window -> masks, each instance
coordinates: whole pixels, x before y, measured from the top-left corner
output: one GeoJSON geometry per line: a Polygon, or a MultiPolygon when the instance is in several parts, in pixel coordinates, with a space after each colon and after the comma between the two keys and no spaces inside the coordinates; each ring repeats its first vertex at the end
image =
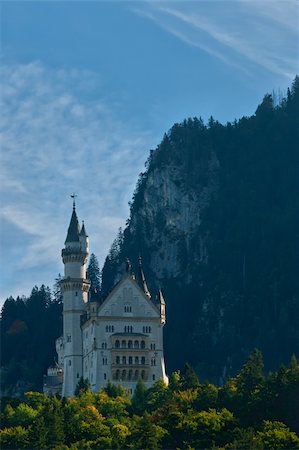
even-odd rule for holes
{"type": "Polygon", "coordinates": [[[114,332],[114,326],[112,325],[106,325],[106,332],[114,332]]]}
{"type": "Polygon", "coordinates": [[[144,349],[145,347],[145,341],[142,340],[141,343],[141,348],[144,349]]]}
{"type": "Polygon", "coordinates": [[[134,348],[137,349],[139,348],[139,341],[135,340],[134,344],[134,348]]]}
{"type": "Polygon", "coordinates": [[[139,358],[137,355],[135,358],[135,364],[139,364],[139,358]]]}
{"type": "Polygon", "coordinates": [[[78,296],[78,292],[76,290],[75,296],[77,297],[78,296]]]}
{"type": "Polygon", "coordinates": [[[126,378],[126,370],[123,370],[122,373],[122,380],[125,380],[126,378]]]}
{"type": "Polygon", "coordinates": [[[130,365],[133,364],[133,360],[132,356],[129,356],[128,362],[130,365]]]}
{"type": "Polygon", "coordinates": [[[67,342],[71,342],[71,335],[67,335],[67,342]]]}
{"type": "Polygon", "coordinates": [[[131,380],[132,378],[132,370],[129,370],[128,375],[128,380],[131,380]]]}
{"type": "Polygon", "coordinates": [[[121,346],[122,348],[126,348],[126,341],[124,340],[122,340],[121,346]]]}
{"type": "Polygon", "coordinates": [[[151,360],[151,366],[156,366],[156,360],[157,359],[153,358],[151,360]]]}
{"type": "Polygon", "coordinates": [[[133,327],[131,326],[125,326],[124,328],[124,332],[127,333],[132,333],[133,331],[133,327]]]}
{"type": "Polygon", "coordinates": [[[106,380],[107,376],[105,372],[104,375],[104,380],[106,380]]]}
{"type": "Polygon", "coordinates": [[[120,346],[120,342],[121,341],[117,340],[115,342],[115,348],[119,348],[120,346]]]}
{"type": "Polygon", "coordinates": [[[116,356],[116,364],[120,364],[120,357],[118,356],[116,356]]]}
{"type": "Polygon", "coordinates": [[[77,380],[79,377],[79,373],[77,373],[77,380]]]}
{"type": "Polygon", "coordinates": [[[145,357],[143,357],[145,356],[141,357],[141,364],[143,364],[144,366],[145,362],[145,357]]]}
{"type": "Polygon", "coordinates": [[[133,346],[133,343],[130,339],[128,342],[128,347],[130,350],[133,346]]]}
{"type": "Polygon", "coordinates": [[[153,381],[155,381],[156,377],[154,373],[152,376],[153,381]]]}
{"type": "Polygon", "coordinates": [[[122,359],[122,364],[126,364],[126,356],[123,356],[122,359]]]}
{"type": "Polygon", "coordinates": [[[71,366],[71,360],[69,360],[68,365],[71,366]]]}
{"type": "Polygon", "coordinates": [[[118,370],[117,369],[115,377],[117,381],[118,379],[119,381],[120,375],[120,371],[118,370]]]}
{"type": "Polygon", "coordinates": [[[141,372],[141,377],[144,381],[145,377],[145,372],[143,369],[141,372]]]}
{"type": "Polygon", "coordinates": [[[127,313],[131,313],[132,311],[132,307],[129,305],[125,305],[124,308],[124,312],[127,313]]]}
{"type": "Polygon", "coordinates": [[[155,343],[151,343],[150,345],[150,349],[153,350],[155,350],[156,346],[155,348],[155,343]]]}

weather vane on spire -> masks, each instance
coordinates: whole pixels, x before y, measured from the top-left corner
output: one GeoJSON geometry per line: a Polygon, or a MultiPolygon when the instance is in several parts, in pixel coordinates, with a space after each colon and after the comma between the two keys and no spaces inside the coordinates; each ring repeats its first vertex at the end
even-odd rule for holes
{"type": "Polygon", "coordinates": [[[74,193],[70,196],[73,200],[73,209],[75,209],[75,198],[78,196],[74,193]]]}

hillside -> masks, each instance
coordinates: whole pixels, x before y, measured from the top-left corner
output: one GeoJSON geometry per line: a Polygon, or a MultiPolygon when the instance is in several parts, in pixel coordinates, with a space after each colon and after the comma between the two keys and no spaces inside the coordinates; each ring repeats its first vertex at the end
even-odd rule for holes
{"type": "Polygon", "coordinates": [[[150,153],[145,172],[140,175],[131,205],[130,217],[124,232],[120,232],[112,246],[102,271],[102,291],[103,297],[118,279],[125,259],[129,258],[134,266],[141,254],[150,287],[162,286],[167,306],[167,324],[165,328],[165,352],[169,371],[182,367],[186,360],[194,366],[201,379],[209,378],[217,383],[238,371],[242,362],[256,346],[263,352],[266,369],[275,369],[280,363],[289,361],[292,353],[299,353],[298,321],[299,317],[298,274],[299,260],[299,219],[298,124],[299,78],[296,77],[286,97],[276,105],[271,95],[266,95],[253,116],[223,125],[211,118],[206,126],[201,119],[193,118],[173,126],[156,149],[150,153]]]}

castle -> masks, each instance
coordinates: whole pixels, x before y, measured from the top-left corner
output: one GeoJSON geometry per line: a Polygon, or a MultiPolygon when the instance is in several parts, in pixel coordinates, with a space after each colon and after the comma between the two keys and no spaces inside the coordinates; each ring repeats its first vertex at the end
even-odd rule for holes
{"type": "Polygon", "coordinates": [[[142,379],[147,387],[152,386],[157,380],[162,379],[167,383],[163,352],[163,327],[165,323],[165,304],[161,290],[154,300],[148,288],[140,260],[139,261],[139,273],[135,275],[131,272],[129,263],[123,276],[104,300],[99,302],[89,300],[90,281],[86,277],[86,264],[89,252],[89,243],[84,224],[80,227],[78,220],[74,201],[71,219],[62,253],[64,268],[64,276],[60,282],[60,286],[63,297],[63,335],[55,341],[58,358],[57,366],[48,369],[48,374],[44,378],[44,393],[60,393],[66,397],[73,396],[77,385],[81,377],[88,380],[92,391],[96,392],[107,386],[108,381],[122,385],[131,395],[139,379],[142,379]]]}

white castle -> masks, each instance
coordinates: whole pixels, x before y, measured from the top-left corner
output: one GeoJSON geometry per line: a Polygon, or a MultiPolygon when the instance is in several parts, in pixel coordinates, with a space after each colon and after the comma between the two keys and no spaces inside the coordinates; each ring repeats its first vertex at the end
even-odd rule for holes
{"type": "Polygon", "coordinates": [[[96,392],[107,385],[109,380],[115,384],[120,384],[132,394],[139,379],[142,379],[147,387],[152,386],[157,380],[162,379],[167,383],[163,352],[163,327],[165,323],[165,303],[160,289],[155,301],[149,292],[140,259],[138,276],[132,274],[129,265],[122,278],[102,302],[89,301],[90,282],[86,276],[86,264],[89,252],[89,241],[83,224],[81,229],[78,221],[74,201],[72,214],[62,255],[64,266],[64,276],[60,282],[61,291],[63,296],[63,336],[55,340],[58,359],[57,368],[48,368],[48,376],[44,377],[44,393],[56,393],[62,390],[62,395],[66,397],[73,396],[77,385],[81,377],[89,381],[92,391],[96,392]]]}

